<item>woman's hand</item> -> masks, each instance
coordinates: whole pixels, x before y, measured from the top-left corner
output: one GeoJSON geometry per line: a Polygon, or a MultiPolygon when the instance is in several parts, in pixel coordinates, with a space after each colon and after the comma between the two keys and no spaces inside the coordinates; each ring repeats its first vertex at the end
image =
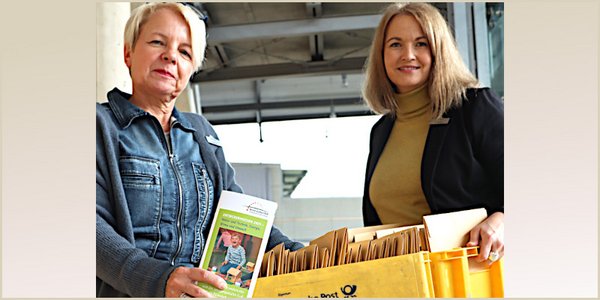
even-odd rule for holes
{"type": "Polygon", "coordinates": [[[196,285],[196,282],[204,282],[212,285],[219,289],[223,290],[227,285],[225,280],[211,272],[198,268],[190,268],[181,266],[183,267],[178,267],[172,272],[167,281],[165,293],[165,297],[170,298],[178,298],[185,294],[190,297],[213,297],[213,295],[196,285]]]}
{"type": "Polygon", "coordinates": [[[470,235],[470,240],[466,246],[469,247],[479,245],[479,255],[477,258],[478,263],[490,259],[490,263],[503,257],[504,253],[504,244],[503,240],[504,234],[504,220],[503,222],[504,214],[501,212],[495,212],[486,219],[471,230],[470,235]],[[491,251],[497,253],[497,258],[494,260],[490,258],[491,251]]]}

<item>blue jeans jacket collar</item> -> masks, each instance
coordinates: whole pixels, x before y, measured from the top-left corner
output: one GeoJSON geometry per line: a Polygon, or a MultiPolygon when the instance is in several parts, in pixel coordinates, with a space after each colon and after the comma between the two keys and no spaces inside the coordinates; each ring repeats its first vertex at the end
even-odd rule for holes
{"type": "MultiPolygon", "coordinates": [[[[131,125],[134,119],[138,117],[151,115],[150,114],[130,102],[131,95],[116,88],[107,93],[109,106],[110,106],[122,129],[124,129],[131,125]]],[[[188,119],[175,108],[174,107],[172,114],[176,121],[173,125],[178,124],[187,131],[193,132],[195,131],[188,119]]]]}

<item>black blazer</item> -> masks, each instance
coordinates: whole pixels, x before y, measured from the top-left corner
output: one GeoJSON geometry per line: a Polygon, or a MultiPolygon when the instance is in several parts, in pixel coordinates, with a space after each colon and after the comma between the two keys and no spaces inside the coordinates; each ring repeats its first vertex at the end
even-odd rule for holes
{"type": "MultiPolygon", "coordinates": [[[[489,88],[468,89],[461,107],[451,109],[443,116],[449,120],[447,124],[431,124],[425,145],[421,166],[421,180],[423,192],[433,214],[483,207],[490,213],[504,210],[503,178],[504,174],[504,128],[503,103],[489,88]]],[[[363,198],[363,217],[365,226],[380,225],[381,221],[370,200],[369,187],[373,172],[386,143],[394,123],[394,115],[386,114],[373,126],[370,137],[370,152],[368,157],[363,198]]],[[[398,155],[402,155],[402,150],[398,149],[398,155]]]]}

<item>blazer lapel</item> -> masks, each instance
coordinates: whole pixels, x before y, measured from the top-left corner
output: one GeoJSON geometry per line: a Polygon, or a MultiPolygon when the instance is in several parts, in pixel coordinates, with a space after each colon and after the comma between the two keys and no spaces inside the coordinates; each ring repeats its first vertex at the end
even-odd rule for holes
{"type": "Polygon", "coordinates": [[[369,160],[367,176],[367,182],[369,185],[375,168],[387,141],[389,137],[391,131],[393,127],[394,121],[393,117],[387,115],[384,116],[380,127],[373,134],[372,148],[370,152],[371,156],[369,160]]]}
{"type": "Polygon", "coordinates": [[[426,140],[425,148],[423,154],[421,168],[421,179],[423,191],[433,213],[438,208],[431,205],[435,202],[432,197],[432,188],[433,176],[435,173],[437,164],[451,120],[451,118],[444,116],[443,121],[431,121],[429,129],[428,136],[426,140]]]}

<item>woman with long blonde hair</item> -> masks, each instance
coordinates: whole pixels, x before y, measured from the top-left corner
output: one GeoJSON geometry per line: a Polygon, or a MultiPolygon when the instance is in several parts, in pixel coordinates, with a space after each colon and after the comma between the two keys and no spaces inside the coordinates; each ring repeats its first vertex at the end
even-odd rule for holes
{"type": "Polygon", "coordinates": [[[503,103],[489,88],[480,88],[478,81],[464,64],[447,23],[435,7],[426,3],[399,3],[388,6],[376,30],[366,68],[366,76],[362,95],[372,111],[384,115],[373,127],[370,139],[370,153],[368,158],[363,199],[363,217],[366,226],[397,223],[407,225],[422,223],[422,215],[483,207],[488,211],[488,218],[471,230],[469,246],[480,246],[479,260],[495,261],[503,256],[504,201],[503,186],[503,103]]]}

